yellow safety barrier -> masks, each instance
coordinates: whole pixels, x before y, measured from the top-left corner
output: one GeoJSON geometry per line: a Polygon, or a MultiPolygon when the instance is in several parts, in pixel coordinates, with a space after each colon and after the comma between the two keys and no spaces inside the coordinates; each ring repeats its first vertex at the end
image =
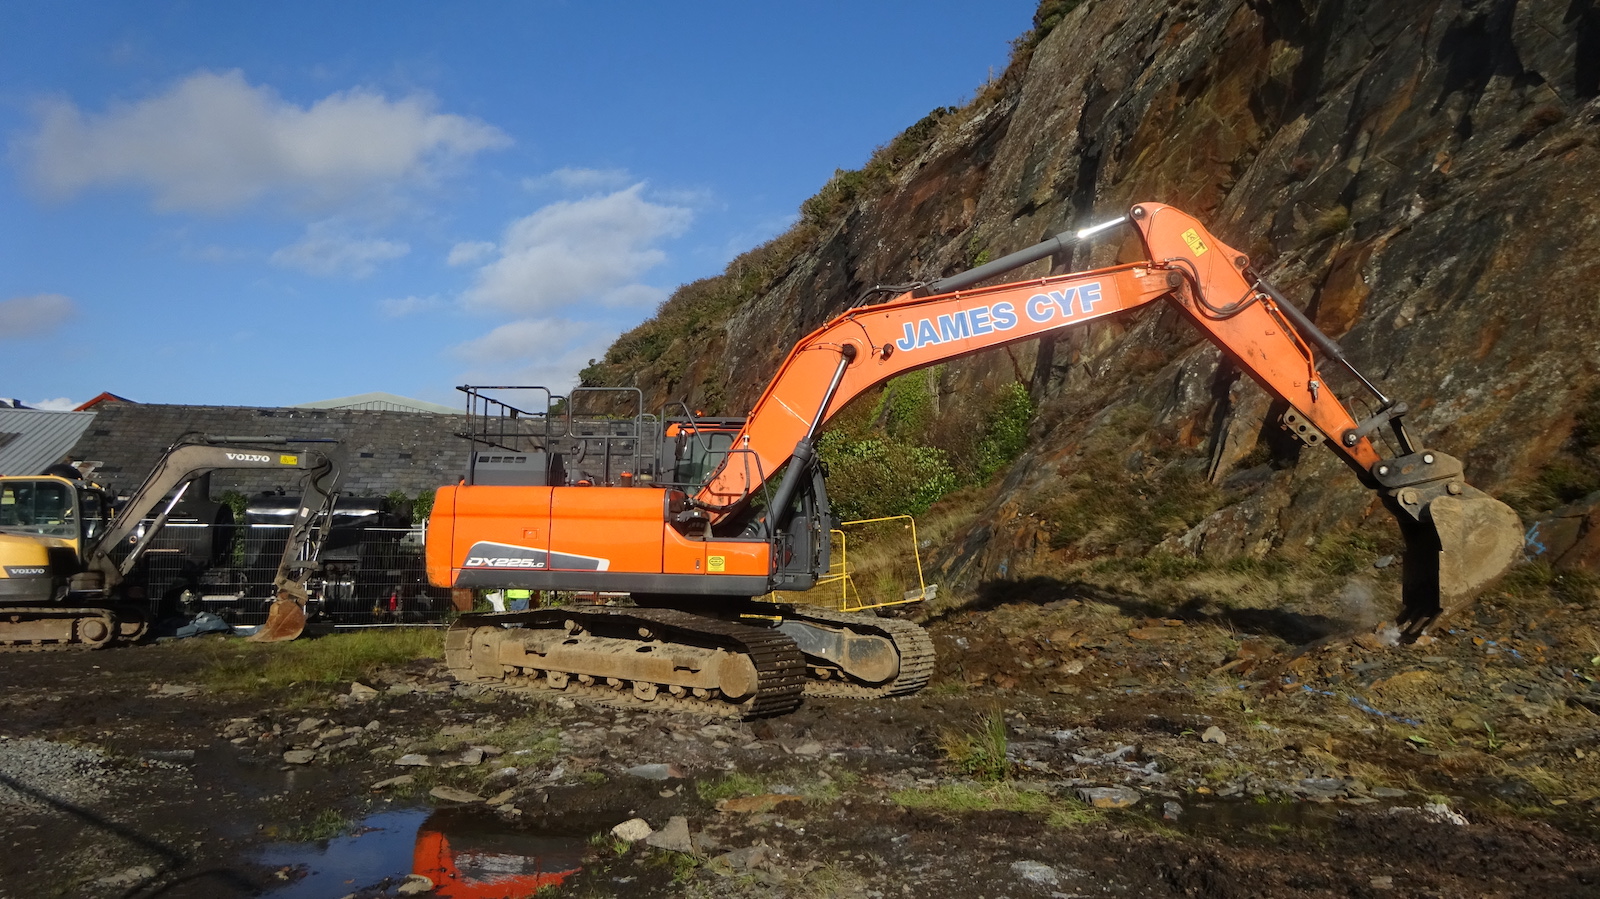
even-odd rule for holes
{"type": "Polygon", "coordinates": [[[819,597],[830,596],[839,611],[858,611],[902,605],[931,599],[938,586],[926,584],[920,558],[920,548],[914,519],[909,514],[843,522],[831,532],[832,544],[830,571],[807,593],[772,593],[763,598],[768,600],[820,604],[819,597]],[[852,560],[849,533],[864,530],[877,532],[857,542],[866,541],[868,548],[861,553],[873,579],[869,591],[872,595],[864,597],[857,580],[860,573],[852,560]],[[898,530],[906,535],[910,552],[897,558],[892,547],[885,548],[894,529],[884,526],[893,522],[904,522],[898,530]],[[903,588],[914,575],[916,587],[912,589],[903,588]],[[903,562],[908,556],[911,564],[908,568],[903,562]]]}

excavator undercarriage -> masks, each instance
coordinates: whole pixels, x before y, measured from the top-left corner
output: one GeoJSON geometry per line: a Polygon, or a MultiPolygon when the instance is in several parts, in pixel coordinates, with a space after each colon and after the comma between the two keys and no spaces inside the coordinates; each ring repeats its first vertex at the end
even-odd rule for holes
{"type": "Polygon", "coordinates": [[[559,693],[619,707],[685,711],[739,718],[767,717],[794,711],[804,695],[874,698],[911,694],[922,688],[931,676],[935,654],[925,630],[910,622],[797,607],[762,606],[760,612],[729,620],[665,608],[632,608],[583,604],[576,606],[520,612],[462,615],[447,633],[446,664],[458,681],[491,683],[518,690],[559,693]]]}
{"type": "Polygon", "coordinates": [[[926,632],[907,621],[750,600],[756,593],[805,591],[828,569],[829,503],[814,444],[819,427],[854,397],[898,374],[1079,325],[1161,300],[1169,303],[1288,409],[1282,424],[1305,443],[1333,450],[1396,518],[1406,545],[1399,626],[1411,640],[1492,585],[1519,556],[1523,533],[1515,511],[1466,483],[1459,459],[1414,444],[1404,425],[1406,406],[1382,394],[1309,319],[1254,270],[1247,258],[1172,206],[1140,203],[1114,223],[1138,230],[1146,258],[1110,267],[986,287],[973,286],[1087,238],[1103,227],[1063,235],[956,276],[889,289],[882,302],[861,301],[796,344],[747,419],[700,419],[686,409],[678,416],[607,413],[585,423],[574,415],[580,396],[602,396],[604,388],[583,388],[538,410],[519,409],[484,392],[543,388],[466,388],[474,452],[463,483],[438,490],[427,537],[428,577],[437,586],[631,594],[639,608],[599,606],[463,616],[448,636],[448,667],[464,680],[571,692],[616,703],[751,717],[788,712],[803,694],[871,698],[911,694],[929,682],[934,653],[926,632]],[[1328,386],[1312,348],[1372,392],[1379,411],[1359,422],[1328,386]],[[1386,457],[1374,441],[1386,429],[1398,451],[1386,457]]]}
{"type": "Polygon", "coordinates": [[[139,640],[148,629],[148,620],[142,609],[125,604],[116,607],[84,608],[54,607],[17,607],[0,609],[0,633],[4,639],[3,649],[13,651],[89,650],[102,648],[115,642],[130,643],[139,640]]]}

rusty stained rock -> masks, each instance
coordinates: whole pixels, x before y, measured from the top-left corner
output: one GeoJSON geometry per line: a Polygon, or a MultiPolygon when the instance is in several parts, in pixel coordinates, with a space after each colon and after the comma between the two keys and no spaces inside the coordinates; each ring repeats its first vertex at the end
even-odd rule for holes
{"type": "Polygon", "coordinates": [[[1559,509],[1537,522],[1530,531],[1528,550],[1533,557],[1546,559],[1559,568],[1581,571],[1600,576],[1600,493],[1594,493],[1579,501],[1559,509]]]}

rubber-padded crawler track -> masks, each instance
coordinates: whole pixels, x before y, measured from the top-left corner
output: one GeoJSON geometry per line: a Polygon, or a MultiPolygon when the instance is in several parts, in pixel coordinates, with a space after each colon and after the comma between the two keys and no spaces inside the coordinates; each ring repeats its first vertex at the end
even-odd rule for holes
{"type": "Polygon", "coordinates": [[[446,636],[446,657],[452,675],[464,682],[489,683],[505,689],[569,696],[613,707],[640,710],[669,710],[750,719],[791,713],[800,704],[806,671],[803,657],[792,639],[771,627],[759,627],[668,609],[619,608],[606,606],[573,606],[524,612],[460,615],[446,636]],[[508,626],[563,629],[569,620],[594,633],[635,638],[640,627],[649,630],[656,641],[722,649],[744,654],[753,662],[757,676],[757,691],[739,704],[718,698],[675,697],[663,690],[650,700],[639,699],[630,692],[601,684],[583,685],[574,678],[563,688],[555,689],[543,678],[509,674],[498,680],[484,678],[471,664],[472,636],[478,628],[508,626]]]}
{"type": "Polygon", "coordinates": [[[907,695],[920,691],[931,679],[935,663],[934,645],[926,630],[912,622],[857,613],[835,612],[809,607],[795,606],[784,611],[785,617],[846,626],[859,633],[873,633],[890,638],[900,658],[899,672],[894,679],[885,684],[874,686],[839,680],[807,679],[805,686],[805,695],[871,699],[907,695]]]}
{"type": "Polygon", "coordinates": [[[51,606],[0,607],[0,652],[35,652],[80,651],[99,649],[112,644],[119,634],[119,622],[112,611],[104,608],[67,608],[51,606]],[[14,625],[30,621],[57,621],[63,626],[59,637],[46,640],[21,640],[16,638],[14,625]],[[87,642],[82,636],[84,623],[98,622],[106,635],[104,639],[87,642]]]}

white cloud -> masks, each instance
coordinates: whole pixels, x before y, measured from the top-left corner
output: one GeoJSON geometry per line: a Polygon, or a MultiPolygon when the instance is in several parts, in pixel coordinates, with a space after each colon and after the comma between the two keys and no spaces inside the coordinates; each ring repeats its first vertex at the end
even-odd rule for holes
{"type": "Polygon", "coordinates": [[[28,402],[24,404],[35,409],[49,411],[72,411],[82,402],[65,397],[58,397],[39,401],[28,402]]]}
{"type": "Polygon", "coordinates": [[[20,296],[0,301],[0,339],[17,339],[48,334],[76,315],[77,307],[70,298],[60,294],[38,294],[26,296],[20,296]]]}
{"type": "Polygon", "coordinates": [[[653,203],[642,198],[643,183],[607,195],[553,203],[509,225],[499,245],[500,257],[479,269],[476,282],[461,298],[467,307],[526,315],[546,314],[573,304],[592,300],[638,302],[646,297],[634,287],[636,278],[666,259],[656,242],[683,233],[693,215],[688,208],[653,203]]]}
{"type": "Polygon", "coordinates": [[[613,191],[626,187],[632,179],[629,173],[622,169],[596,169],[564,167],[539,177],[523,179],[523,188],[532,191],[539,191],[552,189],[571,192],[590,192],[613,191]]]}
{"type": "Polygon", "coordinates": [[[373,238],[356,238],[340,232],[337,225],[327,222],[317,222],[308,227],[306,234],[299,242],[277,250],[271,257],[272,263],[285,267],[294,268],[319,276],[347,275],[356,278],[369,277],[376,269],[376,264],[405,256],[411,248],[405,243],[373,238]]]}
{"type": "Polygon", "coordinates": [[[495,243],[484,241],[477,242],[460,242],[452,247],[447,258],[447,264],[451,266],[457,266],[477,263],[492,254],[496,248],[495,243]]]}
{"type": "Polygon", "coordinates": [[[53,99],[38,104],[39,129],[17,141],[13,148],[36,187],[53,196],[70,197],[95,186],[134,185],[152,190],[157,209],[213,212],[239,208],[271,193],[316,203],[433,179],[446,164],[511,143],[502,131],[474,118],[436,112],[434,99],[418,94],[395,100],[363,88],[334,93],[306,107],[284,100],[271,87],[250,85],[240,70],[222,73],[196,72],[161,94],[113,106],[100,113],[85,113],[69,100],[53,99]]]}
{"type": "Polygon", "coordinates": [[[494,383],[544,386],[556,394],[566,394],[576,385],[579,372],[593,359],[600,357],[615,338],[615,330],[594,324],[563,319],[523,319],[502,325],[485,336],[451,347],[451,353],[472,365],[464,377],[465,383],[494,383]]]}
{"type": "Polygon", "coordinates": [[[379,301],[380,312],[387,318],[399,318],[436,308],[441,304],[437,296],[422,297],[408,296],[403,298],[390,298],[379,301]]]}

